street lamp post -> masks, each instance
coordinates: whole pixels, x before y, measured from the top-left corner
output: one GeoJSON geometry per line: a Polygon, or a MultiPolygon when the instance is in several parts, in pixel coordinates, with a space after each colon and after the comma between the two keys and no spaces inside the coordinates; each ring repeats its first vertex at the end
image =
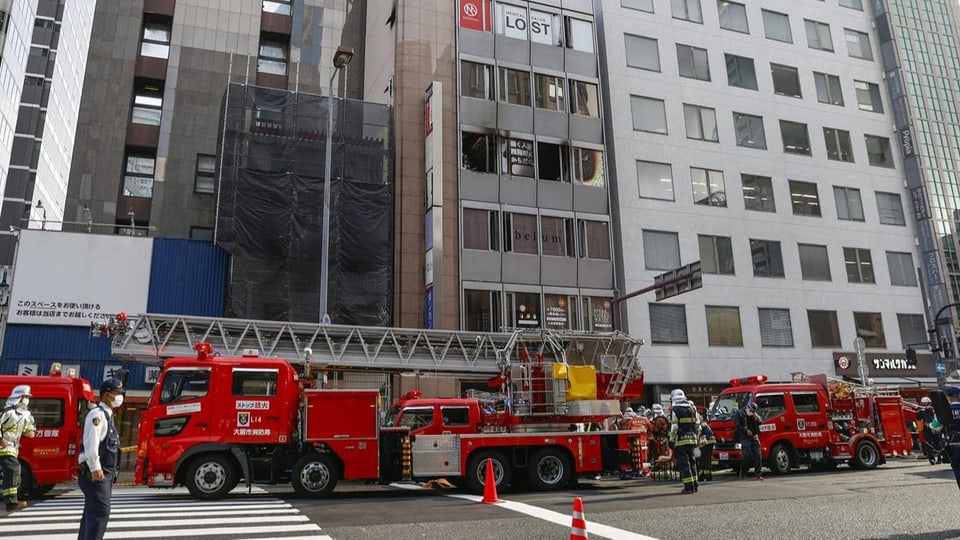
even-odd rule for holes
{"type": "Polygon", "coordinates": [[[330,228],[330,201],[332,165],[332,140],[334,124],[333,120],[334,80],[338,72],[349,64],[354,54],[353,48],[339,46],[333,57],[333,72],[330,77],[328,91],[328,126],[326,136],[324,187],[323,192],[323,210],[322,233],[323,238],[320,283],[320,311],[321,322],[328,322],[328,279],[330,228]]]}

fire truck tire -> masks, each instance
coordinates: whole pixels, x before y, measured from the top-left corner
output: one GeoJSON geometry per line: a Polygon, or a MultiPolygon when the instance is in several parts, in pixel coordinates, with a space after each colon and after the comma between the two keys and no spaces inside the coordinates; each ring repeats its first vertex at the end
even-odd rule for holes
{"type": "Polygon", "coordinates": [[[771,449],[768,460],[768,466],[773,474],[779,475],[789,473],[791,466],[791,453],[789,447],[783,443],[778,443],[771,449]]]}
{"type": "Polygon", "coordinates": [[[528,463],[527,470],[527,475],[531,488],[538,491],[558,490],[567,486],[572,474],[569,459],[563,451],[555,448],[545,448],[536,452],[528,463]]]}
{"type": "Polygon", "coordinates": [[[493,463],[493,472],[497,489],[500,490],[505,489],[511,480],[512,472],[510,465],[505,456],[501,452],[488,450],[479,452],[470,458],[467,469],[466,485],[469,491],[476,494],[482,494],[484,490],[486,474],[486,463],[487,459],[491,459],[493,463]]]}
{"type": "Polygon", "coordinates": [[[339,477],[339,469],[335,460],[329,455],[312,452],[302,456],[294,465],[291,480],[295,493],[302,497],[320,498],[329,496],[336,487],[339,477]]]}
{"type": "Polygon", "coordinates": [[[221,499],[238,484],[239,478],[233,463],[226,457],[218,454],[208,453],[196,457],[191,461],[186,470],[183,482],[193,496],[200,499],[221,499]]]}
{"type": "Polygon", "coordinates": [[[880,455],[879,450],[875,444],[868,440],[863,440],[856,445],[854,455],[851,460],[851,464],[854,468],[866,470],[876,469],[880,461],[880,455]]]}
{"type": "Polygon", "coordinates": [[[45,485],[37,485],[31,492],[31,496],[36,498],[37,497],[41,497],[45,495],[51,491],[57,484],[47,484],[45,485]]]}

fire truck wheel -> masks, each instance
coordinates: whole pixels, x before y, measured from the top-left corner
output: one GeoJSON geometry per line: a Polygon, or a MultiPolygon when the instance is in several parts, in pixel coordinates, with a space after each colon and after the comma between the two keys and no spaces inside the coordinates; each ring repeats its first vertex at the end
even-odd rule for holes
{"type": "Polygon", "coordinates": [[[467,476],[466,481],[468,490],[476,494],[482,494],[484,490],[486,474],[486,463],[487,459],[491,459],[492,461],[495,484],[498,490],[505,489],[510,482],[512,472],[509,464],[505,456],[499,452],[495,451],[481,451],[470,458],[467,470],[467,476]]]}
{"type": "Polygon", "coordinates": [[[202,499],[217,499],[222,498],[236,486],[239,480],[235,468],[228,458],[217,454],[204,454],[193,459],[187,468],[183,483],[194,497],[202,499]]]}
{"type": "Polygon", "coordinates": [[[769,460],[768,466],[773,474],[785,474],[789,472],[791,467],[791,459],[789,447],[782,443],[777,443],[771,450],[768,460],[769,460]]]}
{"type": "Polygon", "coordinates": [[[528,464],[527,475],[532,488],[539,491],[558,490],[568,485],[571,475],[571,469],[568,458],[561,450],[553,448],[545,448],[536,452],[528,464]]]}
{"type": "Polygon", "coordinates": [[[316,498],[329,496],[336,486],[339,476],[338,467],[334,459],[326,454],[311,452],[301,457],[294,465],[291,479],[294,490],[299,496],[316,498]]]}
{"type": "Polygon", "coordinates": [[[855,453],[850,463],[854,468],[867,470],[876,468],[880,460],[878,448],[874,443],[868,440],[862,440],[856,446],[855,453]]]}

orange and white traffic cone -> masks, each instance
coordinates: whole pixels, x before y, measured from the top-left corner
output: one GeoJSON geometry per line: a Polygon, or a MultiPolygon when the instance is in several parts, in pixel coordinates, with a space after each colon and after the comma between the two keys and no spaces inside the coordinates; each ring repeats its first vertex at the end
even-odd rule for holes
{"type": "Polygon", "coordinates": [[[493,468],[492,459],[486,459],[486,469],[484,485],[484,494],[481,503],[486,504],[493,504],[502,503],[503,501],[497,497],[496,481],[493,468]]]}
{"type": "Polygon", "coordinates": [[[574,499],[572,518],[572,523],[571,527],[570,540],[588,540],[588,536],[586,528],[586,523],[583,508],[582,500],[579,496],[574,499]]]}

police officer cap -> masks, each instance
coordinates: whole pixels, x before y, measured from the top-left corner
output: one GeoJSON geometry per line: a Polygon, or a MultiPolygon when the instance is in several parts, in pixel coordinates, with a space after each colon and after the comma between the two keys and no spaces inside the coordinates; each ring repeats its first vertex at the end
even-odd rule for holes
{"type": "Polygon", "coordinates": [[[746,408],[748,408],[754,411],[758,410],[757,409],[757,405],[756,403],[751,401],[746,404],[746,408]]]}
{"type": "Polygon", "coordinates": [[[947,386],[945,392],[948,397],[960,397],[960,387],[956,386],[947,386]]]}
{"type": "Polygon", "coordinates": [[[125,395],[126,389],[121,380],[112,377],[104,380],[100,387],[100,393],[102,394],[108,392],[118,392],[125,395]]]}

